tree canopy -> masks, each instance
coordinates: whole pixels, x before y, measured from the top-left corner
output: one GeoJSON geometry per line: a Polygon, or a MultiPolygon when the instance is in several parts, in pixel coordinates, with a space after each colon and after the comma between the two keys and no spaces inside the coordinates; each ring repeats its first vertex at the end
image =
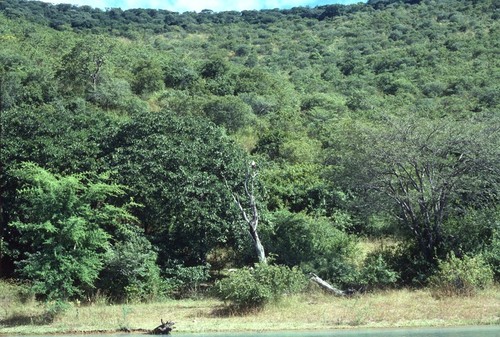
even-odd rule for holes
{"type": "Polygon", "coordinates": [[[499,133],[500,61],[498,57],[499,18],[497,2],[466,0],[377,0],[351,5],[329,5],[283,9],[216,12],[210,11],[178,13],[151,9],[107,9],[19,0],[0,1],[0,189],[0,276],[34,279],[40,296],[78,297],[99,287],[116,300],[147,299],[149,295],[191,289],[227,268],[256,263],[252,240],[233,196],[243,196],[248,164],[255,161],[255,194],[261,243],[270,260],[309,271],[338,285],[361,288],[368,285],[425,284],[448,256],[474,256],[492,268],[499,279],[499,133]],[[361,240],[388,240],[394,244],[365,253],[356,250],[361,240]],[[55,278],[43,286],[35,281],[58,270],[75,282],[62,284],[55,278]],[[123,223],[106,212],[127,211],[127,228],[118,233],[113,227],[123,223]],[[142,263],[130,263],[131,273],[122,273],[125,261],[131,261],[135,250],[142,263]],[[70,260],[80,261],[81,270],[62,266],[70,260]],[[62,241],[54,240],[54,232],[68,229],[62,241]],[[65,251],[52,259],[49,250],[65,251]],[[115,275],[119,292],[110,289],[115,275]],[[57,286],[61,294],[44,291],[57,286]]]}

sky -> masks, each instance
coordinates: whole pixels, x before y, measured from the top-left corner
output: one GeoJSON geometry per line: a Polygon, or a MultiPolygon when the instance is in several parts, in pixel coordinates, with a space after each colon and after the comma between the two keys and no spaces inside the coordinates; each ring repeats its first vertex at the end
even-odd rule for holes
{"type": "Polygon", "coordinates": [[[209,9],[217,12],[234,10],[237,11],[249,10],[272,9],[276,8],[283,9],[302,6],[314,7],[319,5],[332,4],[350,4],[366,1],[360,0],[203,0],[109,0],[65,0],[53,2],[49,0],[44,2],[63,3],[77,5],[87,5],[92,7],[104,9],[109,8],[120,8],[124,10],[134,8],[144,8],[163,9],[176,12],[194,11],[198,12],[204,9],[209,9]]]}

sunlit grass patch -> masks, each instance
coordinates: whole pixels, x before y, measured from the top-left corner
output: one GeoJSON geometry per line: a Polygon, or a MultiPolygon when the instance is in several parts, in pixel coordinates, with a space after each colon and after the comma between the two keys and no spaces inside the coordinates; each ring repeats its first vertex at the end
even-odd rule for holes
{"type": "Polygon", "coordinates": [[[319,291],[310,291],[298,295],[286,296],[277,302],[268,304],[261,308],[243,313],[226,310],[223,302],[211,298],[199,299],[168,300],[157,303],[144,303],[110,304],[103,299],[90,303],[71,303],[70,307],[51,323],[30,321],[30,317],[40,317],[46,310],[46,305],[31,301],[26,305],[17,304],[10,306],[7,314],[4,309],[0,320],[0,333],[102,332],[113,332],[123,330],[148,331],[159,325],[161,319],[175,321],[175,332],[267,331],[272,330],[321,330],[345,328],[448,326],[500,324],[500,290],[497,286],[480,291],[476,295],[467,297],[449,297],[438,299],[432,296],[431,290],[389,290],[355,295],[351,297],[335,297],[319,291]]]}

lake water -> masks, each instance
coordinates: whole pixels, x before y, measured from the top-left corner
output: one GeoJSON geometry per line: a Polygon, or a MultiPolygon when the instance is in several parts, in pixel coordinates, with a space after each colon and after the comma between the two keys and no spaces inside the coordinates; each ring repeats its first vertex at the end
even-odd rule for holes
{"type": "Polygon", "coordinates": [[[427,328],[419,329],[415,328],[409,329],[363,329],[323,331],[306,332],[302,331],[286,332],[270,332],[236,333],[198,334],[179,334],[173,333],[172,336],[183,337],[355,337],[437,337],[500,337],[500,326],[486,326],[484,327],[470,327],[448,328],[427,328]]]}
{"type": "MultiPolygon", "coordinates": [[[[170,336],[175,337],[355,337],[445,337],[500,337],[500,325],[498,326],[466,327],[450,328],[421,328],[399,329],[364,329],[321,331],[302,331],[280,332],[255,332],[233,333],[197,333],[189,334],[173,332],[170,336]]],[[[84,337],[144,337],[146,334],[135,334],[109,334],[99,335],[85,334],[84,337]]],[[[29,336],[15,335],[15,337],[54,337],[52,336],[29,336]]],[[[57,335],[57,337],[74,337],[78,335],[57,335]]],[[[3,335],[5,337],[9,335],[3,335]]]]}

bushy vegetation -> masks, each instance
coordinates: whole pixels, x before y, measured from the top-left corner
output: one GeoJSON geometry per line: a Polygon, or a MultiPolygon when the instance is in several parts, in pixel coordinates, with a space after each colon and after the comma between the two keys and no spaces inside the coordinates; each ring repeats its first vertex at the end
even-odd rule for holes
{"type": "Polygon", "coordinates": [[[336,284],[345,286],[353,284],[356,277],[356,267],[353,262],[357,252],[355,239],[344,231],[340,229],[343,224],[337,224],[324,217],[314,217],[301,213],[292,213],[288,211],[276,211],[274,215],[272,233],[267,241],[269,246],[268,250],[271,255],[275,257],[277,263],[292,266],[299,266],[306,272],[313,272],[325,279],[333,280],[336,284]]]}
{"type": "Polygon", "coordinates": [[[119,241],[114,244],[112,248],[108,250],[104,262],[103,268],[100,272],[100,276],[97,282],[97,287],[113,301],[123,302],[124,301],[137,301],[158,300],[169,295],[168,288],[161,276],[161,272],[157,262],[157,254],[150,243],[142,233],[138,232],[131,235],[123,241],[119,241]]]}
{"type": "Polygon", "coordinates": [[[247,267],[236,270],[230,273],[228,277],[216,282],[215,287],[216,295],[222,300],[227,301],[237,309],[248,309],[261,307],[267,303],[279,301],[283,296],[295,294],[303,290],[306,285],[307,280],[304,274],[297,268],[289,268],[285,266],[262,264],[257,264],[253,267],[247,267]]]}
{"type": "MultiPolygon", "coordinates": [[[[34,1],[8,0],[0,2],[0,111],[1,143],[0,258],[2,278],[15,277],[30,282],[38,298],[63,301],[87,298],[100,293],[115,301],[140,301],[192,294],[224,273],[226,268],[243,268],[218,285],[249,282],[256,277],[296,267],[318,275],[338,287],[360,289],[428,285],[433,274],[439,275],[449,255],[449,269],[462,269],[462,264],[481,259],[499,280],[500,125],[499,100],[500,63],[497,50],[500,37],[498,6],[495,1],[448,0],[444,1],[370,1],[364,4],[236,12],[175,13],[158,10],[97,10],[88,6],[54,5],[34,1]],[[255,206],[261,239],[267,254],[283,267],[261,266],[252,271],[246,267],[257,261],[238,203],[245,194],[245,178],[250,162],[255,176],[255,206]],[[359,255],[359,238],[372,239],[386,238],[395,243],[392,248],[359,255]],[[455,253],[464,260],[451,260],[455,253]]],[[[284,291],[262,279],[263,285],[248,284],[248,301],[264,302],[284,291]]],[[[244,300],[226,298],[242,306],[244,300]]]]}
{"type": "Polygon", "coordinates": [[[189,267],[181,265],[175,265],[165,269],[165,275],[168,279],[167,280],[170,290],[171,295],[175,297],[190,297],[198,295],[203,295],[203,290],[206,290],[206,287],[211,278],[210,273],[210,263],[205,265],[201,265],[189,267]]]}
{"type": "Polygon", "coordinates": [[[431,285],[433,289],[433,293],[438,297],[458,295],[469,296],[476,294],[480,290],[485,288],[491,285],[493,281],[493,273],[490,266],[486,263],[481,255],[477,255],[473,257],[465,256],[461,259],[451,254],[446,260],[440,262],[438,266],[439,269],[437,273],[431,277],[431,285]]]}

